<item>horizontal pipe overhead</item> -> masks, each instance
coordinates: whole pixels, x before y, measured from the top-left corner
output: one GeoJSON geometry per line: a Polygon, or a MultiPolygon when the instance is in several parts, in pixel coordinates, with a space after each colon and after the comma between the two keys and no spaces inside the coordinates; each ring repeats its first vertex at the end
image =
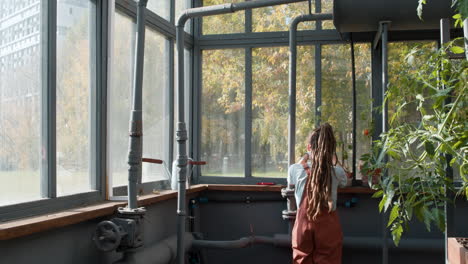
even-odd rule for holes
{"type": "Polygon", "coordinates": [[[183,12],[178,19],[177,26],[183,25],[189,18],[215,15],[231,13],[238,11],[257,8],[273,6],[277,5],[293,3],[299,2],[303,2],[306,0],[255,0],[257,1],[252,1],[237,3],[232,3],[217,5],[208,6],[188,9],[183,12]]]}

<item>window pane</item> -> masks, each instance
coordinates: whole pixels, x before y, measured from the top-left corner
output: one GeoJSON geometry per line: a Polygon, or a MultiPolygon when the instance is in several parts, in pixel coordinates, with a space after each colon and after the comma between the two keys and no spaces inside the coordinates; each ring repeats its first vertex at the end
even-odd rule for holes
{"type": "Polygon", "coordinates": [[[359,169],[359,160],[362,155],[370,152],[372,140],[372,113],[371,82],[372,78],[371,73],[371,48],[370,44],[354,44],[355,54],[356,78],[356,146],[356,171],[357,169],[356,178],[359,179],[363,179],[359,169]]]}
{"type": "Polygon", "coordinates": [[[252,64],[253,70],[252,76],[253,80],[252,129],[252,175],[259,177],[286,177],[288,165],[288,129],[288,68],[289,66],[288,47],[281,47],[279,48],[263,48],[253,49],[253,60],[252,64]]]}
{"type": "Polygon", "coordinates": [[[0,120],[0,206],[40,198],[41,130],[41,47],[41,1],[37,0],[26,3],[14,0],[0,2],[0,120]]]}
{"type": "Polygon", "coordinates": [[[57,117],[57,192],[58,196],[90,190],[90,179],[91,179],[89,162],[90,158],[91,122],[91,94],[94,86],[91,65],[95,63],[94,58],[91,54],[92,45],[91,34],[91,27],[94,26],[91,11],[91,5],[89,1],[72,2],[60,0],[57,7],[57,117]]]}
{"type": "MultiPolygon", "coordinates": [[[[322,12],[320,13],[333,13],[333,0],[322,0],[322,12]]],[[[335,29],[335,27],[332,20],[326,20],[328,21],[323,21],[322,28],[325,29],[335,29]]]]}
{"type": "Polygon", "coordinates": [[[245,61],[244,57],[245,53],[244,49],[226,49],[224,50],[209,50],[203,51],[203,60],[202,65],[203,69],[202,111],[201,159],[207,161],[207,165],[202,167],[202,176],[235,176],[240,177],[244,175],[245,139],[245,85],[244,81],[245,61]]]}
{"type": "Polygon", "coordinates": [[[147,9],[148,9],[165,19],[169,21],[170,19],[170,4],[171,0],[148,0],[147,5],[147,9]]]}
{"type": "Polygon", "coordinates": [[[109,118],[108,140],[109,144],[108,148],[109,170],[109,175],[112,179],[112,186],[118,186],[127,185],[128,179],[128,146],[129,138],[128,134],[132,96],[132,84],[133,76],[135,25],[130,18],[117,12],[115,14],[115,23],[114,42],[112,70],[112,85],[108,93],[109,109],[108,120],[109,118]]]}
{"type": "Polygon", "coordinates": [[[307,138],[311,132],[315,127],[315,96],[316,98],[315,89],[315,46],[299,46],[297,50],[297,69],[296,87],[297,91],[296,96],[296,143],[295,147],[296,161],[306,152],[306,144],[307,138]]]}
{"type": "MultiPolygon", "coordinates": [[[[168,147],[169,138],[168,134],[169,118],[168,97],[169,77],[169,41],[160,34],[155,31],[147,29],[146,31],[144,73],[143,84],[143,157],[150,158],[161,159],[168,163],[169,158],[168,147]]],[[[162,180],[167,178],[163,165],[143,163],[142,168],[142,178],[143,182],[162,180]]]]}
{"type": "MultiPolygon", "coordinates": [[[[128,134],[130,113],[132,105],[132,96],[135,43],[135,25],[129,17],[116,12],[115,20],[114,55],[112,82],[112,88],[109,93],[109,102],[110,106],[109,117],[109,123],[110,143],[109,147],[110,175],[112,179],[112,186],[118,186],[127,185],[128,171],[128,145],[129,139],[128,134]]],[[[168,162],[168,121],[169,115],[167,102],[168,98],[168,48],[169,42],[161,34],[146,28],[144,72],[143,85],[143,157],[161,159],[168,162]]],[[[161,180],[167,178],[162,165],[143,163],[142,168],[142,182],[161,180]]]]}
{"type": "MultiPolygon", "coordinates": [[[[255,32],[285,31],[288,31],[291,23],[294,18],[300,15],[305,14],[309,12],[308,2],[301,2],[299,3],[293,3],[285,5],[281,5],[262,8],[254,9],[253,8],[252,29],[255,32]]],[[[310,30],[315,29],[315,22],[309,22],[301,22],[298,26],[298,30],[310,30]]],[[[312,10],[314,10],[314,6],[312,6],[312,10]]]]}
{"type": "MultiPolygon", "coordinates": [[[[202,26],[203,34],[222,34],[237,33],[241,33],[245,32],[245,11],[239,11],[239,12],[228,14],[204,17],[202,26]]],[[[227,3],[236,3],[243,2],[243,0],[204,0],[202,5],[206,6],[222,4],[227,3]]]]}
{"type": "Polygon", "coordinates": [[[322,123],[327,122],[333,126],[337,145],[337,153],[339,162],[343,165],[345,170],[352,171],[352,88],[350,45],[326,45],[322,47],[322,105],[321,109],[322,115],[322,123]]]}

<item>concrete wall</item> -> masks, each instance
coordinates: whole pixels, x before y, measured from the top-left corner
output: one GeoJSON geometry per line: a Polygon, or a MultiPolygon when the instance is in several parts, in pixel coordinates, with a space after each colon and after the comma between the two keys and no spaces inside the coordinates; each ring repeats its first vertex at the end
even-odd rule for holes
{"type": "MultiPolygon", "coordinates": [[[[253,234],[269,236],[278,233],[288,233],[287,223],[281,218],[281,211],[285,208],[285,204],[278,193],[260,192],[225,192],[211,191],[202,193],[198,196],[206,198],[208,202],[198,204],[194,211],[195,215],[195,230],[203,233],[205,239],[216,240],[227,240],[236,239],[253,234]]],[[[0,264],[8,263],[23,264],[29,263],[68,264],[72,263],[83,264],[94,264],[111,263],[119,258],[121,254],[117,253],[103,253],[97,250],[91,240],[96,224],[103,219],[97,219],[79,224],[8,241],[0,241],[0,264]]],[[[338,208],[343,229],[344,236],[373,236],[380,237],[382,222],[377,210],[377,199],[371,199],[369,195],[340,195],[339,199],[343,201],[354,196],[359,199],[356,208],[338,208]]],[[[261,246],[254,246],[250,248],[234,250],[204,250],[205,258],[209,264],[222,264],[239,263],[245,264],[256,263],[283,264],[290,263],[291,255],[290,249],[261,246]]],[[[156,203],[147,208],[146,220],[144,224],[146,245],[150,245],[176,233],[176,199],[156,203]]],[[[443,251],[418,251],[390,250],[390,256],[389,263],[443,263],[443,251]]],[[[364,249],[360,250],[343,248],[343,263],[381,263],[381,249],[368,250],[364,249]]],[[[461,236],[468,236],[468,203],[460,200],[457,204],[456,231],[461,236]]],[[[443,238],[443,234],[436,230],[430,233],[426,232],[424,226],[420,224],[413,224],[410,231],[406,234],[404,238],[443,238]]]]}

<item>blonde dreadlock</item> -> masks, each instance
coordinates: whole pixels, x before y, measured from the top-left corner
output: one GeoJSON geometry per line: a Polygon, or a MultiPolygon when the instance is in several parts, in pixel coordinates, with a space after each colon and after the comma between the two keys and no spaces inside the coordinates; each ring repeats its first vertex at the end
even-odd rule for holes
{"type": "Polygon", "coordinates": [[[333,164],[333,160],[336,150],[336,142],[331,125],[325,123],[313,131],[309,137],[309,143],[311,147],[311,166],[306,185],[306,191],[308,191],[307,208],[307,215],[309,220],[316,220],[322,209],[328,208],[329,213],[332,209],[331,202],[331,176],[334,171],[333,164]]]}

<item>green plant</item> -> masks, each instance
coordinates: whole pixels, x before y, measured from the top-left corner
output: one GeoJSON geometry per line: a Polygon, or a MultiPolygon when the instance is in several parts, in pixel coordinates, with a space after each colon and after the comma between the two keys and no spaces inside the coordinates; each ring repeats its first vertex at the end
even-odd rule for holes
{"type": "Polygon", "coordinates": [[[373,197],[381,199],[379,206],[380,211],[390,211],[388,223],[394,241],[397,246],[403,233],[408,227],[408,223],[415,217],[426,225],[429,231],[434,223],[442,232],[445,228],[444,202],[454,202],[447,199],[447,192],[456,192],[453,181],[446,176],[446,168],[452,166],[455,174],[459,175],[462,185],[458,192],[468,198],[468,164],[467,160],[468,144],[468,113],[467,88],[468,60],[455,61],[448,58],[448,51],[459,53],[463,52],[463,48],[457,45],[455,40],[433,53],[423,65],[411,65],[412,57],[421,56],[419,49],[412,49],[406,57],[407,66],[416,68],[416,71],[410,71],[403,66],[398,85],[389,85],[385,100],[394,104],[394,108],[389,117],[389,130],[381,135],[380,140],[374,142],[373,151],[361,158],[364,162],[363,167],[369,171],[381,167],[387,174],[379,184],[373,186],[377,191],[373,197]]]}

